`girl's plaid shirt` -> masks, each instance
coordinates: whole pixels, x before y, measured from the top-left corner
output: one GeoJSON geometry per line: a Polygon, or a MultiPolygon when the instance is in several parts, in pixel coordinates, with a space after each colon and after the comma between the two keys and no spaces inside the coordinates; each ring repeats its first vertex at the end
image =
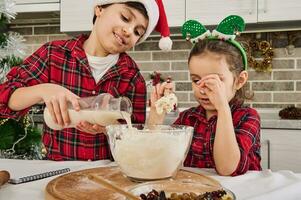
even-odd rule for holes
{"type": "MultiPolygon", "coordinates": [[[[60,85],[68,89],[80,97],[94,96],[101,93],[109,93],[116,97],[121,96],[126,96],[131,100],[133,108],[132,121],[135,123],[145,123],[146,101],[146,87],[145,82],[135,62],[125,53],[121,53],[117,64],[111,67],[104,75],[100,81],[96,83],[93,77],[82,45],[88,36],[82,35],[78,37],[68,40],[55,41],[47,43],[41,47],[24,61],[22,65],[12,68],[7,77],[7,81],[0,85],[0,117],[11,118],[17,118],[28,112],[29,108],[18,112],[11,111],[7,105],[11,95],[17,88],[24,87],[45,83],[52,83],[60,85]]],[[[55,131],[49,128],[44,123],[43,134],[43,142],[47,150],[47,155],[49,159],[58,160],[94,160],[111,158],[109,147],[106,136],[102,134],[93,135],[85,133],[73,128],[64,129],[61,131],[55,131]]]]}
{"type": "MultiPolygon", "coordinates": [[[[234,176],[242,174],[249,170],[261,170],[260,159],[261,161],[260,150],[260,119],[256,110],[246,107],[242,107],[242,104],[235,101],[231,101],[230,106],[233,120],[234,130],[241,154],[240,161],[235,172],[231,175],[234,176]]],[[[213,158],[213,147],[216,129],[217,120],[217,116],[213,116],[208,121],[206,118],[205,109],[200,106],[194,107],[187,110],[183,111],[175,122],[175,124],[187,125],[194,127],[194,132],[191,146],[185,161],[184,165],[189,167],[210,168],[215,168],[215,164],[213,158]]]]}

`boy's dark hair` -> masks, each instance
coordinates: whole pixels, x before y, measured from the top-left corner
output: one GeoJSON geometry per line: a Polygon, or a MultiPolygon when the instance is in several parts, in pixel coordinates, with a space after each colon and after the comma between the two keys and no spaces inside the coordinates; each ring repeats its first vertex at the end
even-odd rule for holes
{"type": "MultiPolygon", "coordinates": [[[[244,71],[244,66],[242,56],[240,52],[237,48],[230,44],[224,41],[220,40],[199,40],[193,47],[189,55],[188,62],[188,64],[193,56],[197,56],[207,52],[213,52],[211,53],[221,54],[225,56],[226,60],[230,67],[230,69],[229,69],[234,75],[236,78],[240,73],[240,72],[244,71]]],[[[249,90],[249,94],[247,94],[247,84],[245,84],[242,88],[237,91],[234,98],[242,102],[246,99],[252,99],[253,95],[249,90]]]]}
{"type": "MultiPolygon", "coordinates": [[[[138,11],[147,19],[149,19],[146,8],[145,7],[142,3],[138,2],[129,1],[129,2],[120,3],[120,4],[124,4],[129,7],[132,8],[136,9],[138,11]]],[[[99,7],[106,8],[112,5],[112,2],[111,4],[107,4],[99,6],[99,7]]],[[[94,14],[93,20],[93,24],[94,24],[96,19],[96,15],[94,14]]]]}

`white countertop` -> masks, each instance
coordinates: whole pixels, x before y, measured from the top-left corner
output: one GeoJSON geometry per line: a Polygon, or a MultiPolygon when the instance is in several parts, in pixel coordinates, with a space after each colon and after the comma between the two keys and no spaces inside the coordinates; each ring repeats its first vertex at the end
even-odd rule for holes
{"type": "MultiPolygon", "coordinates": [[[[267,170],[259,172],[257,171],[250,171],[243,175],[235,177],[225,177],[217,175],[212,169],[204,169],[188,168],[190,170],[210,176],[220,181],[223,186],[233,191],[238,200],[250,199],[255,200],[267,200],[271,199],[275,200],[279,199],[292,200],[301,199],[301,174],[297,174],[290,171],[280,171],[274,172],[267,170]]],[[[0,170],[5,170],[10,171],[11,176],[17,176],[21,174],[26,175],[30,173],[39,173],[45,171],[69,167],[72,172],[85,169],[106,166],[112,166],[116,164],[107,160],[101,161],[86,162],[84,161],[64,161],[60,162],[40,160],[18,160],[0,159],[0,170]]],[[[0,188],[0,199],[11,200],[27,199],[36,200],[44,199],[44,190],[49,181],[58,176],[51,177],[36,181],[16,185],[6,184],[0,188]]]]}

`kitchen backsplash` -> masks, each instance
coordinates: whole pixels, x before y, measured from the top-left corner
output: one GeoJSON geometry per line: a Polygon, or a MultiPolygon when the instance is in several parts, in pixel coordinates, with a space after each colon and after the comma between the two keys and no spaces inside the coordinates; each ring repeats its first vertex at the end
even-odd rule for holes
{"type": "MultiPolygon", "coordinates": [[[[254,100],[246,102],[252,106],[258,108],[282,108],[289,105],[301,106],[301,31],[295,31],[293,32],[283,32],[242,34],[242,39],[253,39],[258,38],[269,41],[272,44],[275,54],[273,61],[273,68],[272,72],[256,72],[252,69],[249,69],[250,78],[248,87],[250,87],[254,93],[254,100]],[[292,52],[288,52],[287,47],[289,44],[293,44],[292,52]]],[[[172,32],[173,46],[173,50],[169,52],[163,52],[158,49],[158,41],[159,37],[153,36],[142,44],[136,47],[128,53],[134,58],[140,67],[142,73],[147,81],[149,80],[149,74],[154,71],[158,71],[162,72],[163,76],[171,75],[176,84],[176,93],[179,99],[180,107],[188,107],[196,104],[191,89],[191,85],[187,68],[187,59],[191,45],[182,38],[177,31],[172,32]]],[[[14,24],[9,27],[9,30],[18,32],[26,38],[27,52],[28,56],[44,43],[49,41],[70,38],[70,36],[60,32],[59,22],[46,24],[14,24]]]]}

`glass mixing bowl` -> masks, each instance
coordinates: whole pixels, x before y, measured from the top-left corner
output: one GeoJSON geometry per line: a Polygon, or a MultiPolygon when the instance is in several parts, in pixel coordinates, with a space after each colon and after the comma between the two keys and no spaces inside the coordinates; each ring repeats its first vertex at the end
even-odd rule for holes
{"type": "Polygon", "coordinates": [[[125,125],[111,125],[107,126],[107,133],[111,151],[114,158],[124,175],[136,181],[144,181],[165,179],[175,176],[179,168],[182,166],[185,159],[191,143],[193,132],[193,127],[177,125],[157,125],[149,127],[141,124],[135,124],[132,129],[125,125]]]}

